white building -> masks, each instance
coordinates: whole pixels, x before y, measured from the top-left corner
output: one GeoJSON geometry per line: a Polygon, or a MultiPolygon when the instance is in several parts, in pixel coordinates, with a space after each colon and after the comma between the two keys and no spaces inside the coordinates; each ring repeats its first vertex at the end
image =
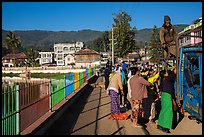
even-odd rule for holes
{"type": "Polygon", "coordinates": [[[179,42],[180,46],[191,46],[199,44],[203,45],[202,44],[202,17],[198,18],[197,20],[193,21],[191,25],[190,25],[185,28],[184,29],[184,30],[179,33],[179,42]]]}
{"type": "Polygon", "coordinates": [[[110,61],[111,59],[111,57],[109,52],[100,52],[101,56],[101,60],[100,61],[101,67],[105,67],[109,59],[110,61]]]}
{"type": "Polygon", "coordinates": [[[65,57],[65,66],[75,63],[75,59],[74,55],[70,55],[72,54],[68,55],[65,57]]]}
{"type": "Polygon", "coordinates": [[[53,55],[54,57],[54,52],[39,52],[40,55],[39,62],[40,65],[48,63],[53,63],[53,57],[54,59],[53,55]]]}
{"type": "MultiPolygon", "coordinates": [[[[60,65],[63,66],[68,64],[65,64],[65,57],[68,55],[73,55],[74,57],[75,52],[76,52],[82,49],[84,45],[83,42],[78,42],[74,43],[64,43],[54,44],[54,60],[55,60],[57,65],[60,65]]],[[[69,57],[71,56],[67,57],[67,60],[69,57]]]]}

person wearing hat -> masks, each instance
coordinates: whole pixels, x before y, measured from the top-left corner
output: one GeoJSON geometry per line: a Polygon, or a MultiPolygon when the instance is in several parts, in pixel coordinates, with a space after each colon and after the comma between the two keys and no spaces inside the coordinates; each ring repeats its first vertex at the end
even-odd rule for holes
{"type": "Polygon", "coordinates": [[[167,59],[171,58],[171,57],[175,58],[176,56],[176,45],[177,31],[176,31],[174,26],[171,24],[171,20],[169,16],[165,15],[167,16],[164,16],[164,23],[160,30],[160,39],[162,47],[164,50],[164,58],[167,59]]]}

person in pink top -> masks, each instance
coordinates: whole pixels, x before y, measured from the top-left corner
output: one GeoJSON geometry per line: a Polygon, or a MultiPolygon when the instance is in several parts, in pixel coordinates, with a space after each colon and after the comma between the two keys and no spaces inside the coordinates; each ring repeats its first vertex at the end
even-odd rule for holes
{"type": "Polygon", "coordinates": [[[131,72],[132,76],[128,79],[128,94],[130,99],[132,103],[132,114],[131,116],[133,127],[143,127],[139,124],[138,123],[138,118],[141,112],[141,107],[142,99],[147,98],[147,90],[146,86],[150,86],[152,84],[143,78],[144,77],[139,76],[139,71],[137,67],[133,67],[131,72]]]}

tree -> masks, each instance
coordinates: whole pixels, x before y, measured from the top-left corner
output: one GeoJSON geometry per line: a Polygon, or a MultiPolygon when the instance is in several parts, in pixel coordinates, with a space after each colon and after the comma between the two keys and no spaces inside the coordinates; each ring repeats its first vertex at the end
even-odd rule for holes
{"type": "Polygon", "coordinates": [[[102,37],[96,38],[98,39],[93,40],[93,42],[90,42],[87,47],[98,52],[106,51],[104,52],[106,52],[110,50],[109,45],[109,41],[110,43],[109,38],[109,33],[110,32],[107,31],[103,32],[102,37]]]}
{"type": "Polygon", "coordinates": [[[2,57],[10,53],[10,50],[8,49],[4,46],[2,48],[2,57]]]}
{"type": "Polygon", "coordinates": [[[27,66],[35,67],[33,66],[38,66],[39,64],[37,60],[36,60],[38,56],[38,55],[37,51],[36,51],[31,48],[26,51],[26,55],[28,60],[27,64],[29,65],[27,66]]]}
{"type": "MultiPolygon", "coordinates": [[[[135,46],[135,40],[134,40],[136,32],[136,27],[132,27],[134,28],[132,29],[129,23],[132,19],[131,18],[125,11],[121,11],[119,14],[115,14],[114,22],[112,26],[113,27],[114,27],[113,31],[114,36],[113,39],[116,39],[116,41],[114,41],[114,56],[123,57],[129,53],[136,49],[135,46]]],[[[112,31],[110,31],[109,36],[110,39],[112,39],[112,35],[112,31]]]]}
{"type": "Polygon", "coordinates": [[[109,33],[110,32],[106,31],[103,33],[102,42],[104,50],[103,48],[104,53],[105,52],[108,52],[110,49],[109,42],[110,44],[109,37],[109,33]]]}
{"type": "Polygon", "coordinates": [[[99,52],[103,50],[103,49],[102,45],[103,46],[102,42],[102,38],[100,37],[94,40],[95,41],[90,42],[88,46],[87,45],[88,48],[96,51],[99,52]]]}
{"type": "MultiPolygon", "coordinates": [[[[12,50],[12,54],[15,54],[16,49],[19,49],[21,46],[21,42],[20,37],[17,38],[14,32],[10,31],[9,32],[6,36],[4,42],[5,48],[10,50],[11,49],[12,50]]],[[[14,58],[14,64],[13,62],[14,66],[16,66],[16,62],[14,58]]]]}
{"type": "Polygon", "coordinates": [[[159,37],[159,32],[155,24],[154,27],[152,31],[152,35],[148,46],[149,48],[149,53],[151,57],[150,56],[150,61],[154,63],[161,63],[161,59],[163,54],[163,50],[161,49],[161,45],[159,37]]]}
{"type": "Polygon", "coordinates": [[[6,49],[11,49],[12,50],[12,54],[15,54],[16,49],[19,49],[21,46],[21,42],[20,37],[17,38],[15,34],[15,32],[9,31],[9,32],[6,36],[4,42],[6,49]]]}

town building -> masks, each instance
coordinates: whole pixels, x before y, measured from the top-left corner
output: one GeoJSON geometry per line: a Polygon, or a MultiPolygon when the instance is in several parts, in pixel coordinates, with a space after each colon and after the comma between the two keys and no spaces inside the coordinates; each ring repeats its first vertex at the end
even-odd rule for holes
{"type": "MultiPolygon", "coordinates": [[[[54,61],[56,61],[56,64],[62,66],[66,65],[65,62],[65,58],[67,55],[71,55],[74,56],[76,52],[82,49],[84,45],[83,42],[77,42],[75,43],[64,43],[54,44],[54,61]]],[[[69,57],[71,56],[67,57],[67,60],[69,57]]]]}
{"type": "Polygon", "coordinates": [[[101,62],[100,63],[101,67],[106,67],[106,65],[109,59],[109,62],[111,60],[111,56],[109,52],[100,52],[101,56],[101,61],[100,59],[101,62]]]}
{"type": "Polygon", "coordinates": [[[184,30],[179,33],[178,32],[179,36],[179,45],[182,46],[187,46],[200,45],[198,44],[202,45],[202,17],[201,17],[197,19],[190,24],[192,25],[190,25],[185,28],[184,29],[184,30]]]}
{"type": "Polygon", "coordinates": [[[75,59],[74,55],[70,54],[66,56],[65,59],[65,66],[72,65],[76,64],[75,63],[75,59]]]}
{"type": "Polygon", "coordinates": [[[39,64],[41,65],[51,63],[53,63],[54,56],[54,52],[39,52],[40,57],[39,60],[39,64]]]}
{"type": "Polygon", "coordinates": [[[100,65],[101,55],[101,54],[93,50],[87,49],[83,49],[75,53],[75,63],[77,64],[74,64],[78,67],[87,67],[98,66],[100,65]]]}
{"type": "Polygon", "coordinates": [[[18,66],[16,67],[24,66],[26,64],[27,60],[27,55],[26,57],[25,53],[19,53],[15,54],[8,54],[2,58],[2,66],[5,67],[11,67],[18,66]]]}

